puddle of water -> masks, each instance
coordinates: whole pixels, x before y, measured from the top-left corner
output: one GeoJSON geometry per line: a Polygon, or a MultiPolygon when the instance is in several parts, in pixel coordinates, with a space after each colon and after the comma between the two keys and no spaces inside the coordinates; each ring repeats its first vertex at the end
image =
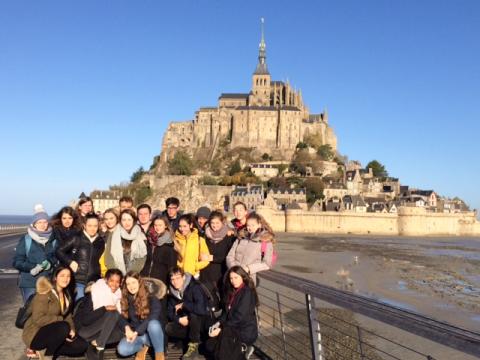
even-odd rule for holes
{"type": "Polygon", "coordinates": [[[377,297],[376,300],[378,300],[380,302],[399,308],[412,311],[416,311],[416,308],[413,306],[405,303],[390,299],[379,297],[377,297]]]}
{"type": "Polygon", "coordinates": [[[471,317],[471,320],[480,322],[480,315],[475,315],[471,317]]]}
{"type": "Polygon", "coordinates": [[[431,256],[448,256],[460,258],[463,258],[471,260],[479,260],[480,262],[480,252],[478,251],[472,250],[470,251],[466,250],[444,249],[427,249],[425,252],[426,255],[431,256]]]}

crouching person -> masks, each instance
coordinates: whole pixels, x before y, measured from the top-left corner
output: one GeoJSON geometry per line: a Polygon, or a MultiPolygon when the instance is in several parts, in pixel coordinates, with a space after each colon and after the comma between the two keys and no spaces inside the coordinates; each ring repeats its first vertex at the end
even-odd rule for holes
{"type": "Polygon", "coordinates": [[[208,309],[208,301],[206,296],[199,283],[195,280],[191,274],[183,272],[182,268],[176,267],[170,271],[170,283],[168,301],[168,314],[169,322],[166,327],[166,332],[169,337],[188,341],[188,349],[181,359],[197,359],[199,356],[198,348],[203,334],[206,334],[206,330],[209,324],[210,317],[208,309]]]}
{"type": "Polygon", "coordinates": [[[166,295],[166,287],[159,279],[148,278],[148,284],[146,279],[143,278],[136,272],[131,271],[126,274],[122,290],[121,309],[122,315],[120,324],[125,333],[124,337],[120,342],[117,348],[118,354],[125,357],[136,353],[135,360],[145,360],[148,352],[149,346],[153,346],[155,354],[155,360],[164,360],[164,334],[162,325],[163,320],[161,299],[166,295]]]}
{"type": "Polygon", "coordinates": [[[209,330],[209,339],[206,346],[207,350],[213,354],[216,360],[232,360],[248,358],[253,351],[253,344],[256,340],[258,335],[258,330],[256,314],[255,312],[258,305],[258,299],[253,279],[249,275],[241,266],[234,266],[228,270],[225,280],[225,302],[226,310],[222,315],[217,323],[211,326],[209,330]]]}
{"type": "Polygon", "coordinates": [[[75,324],[79,335],[91,343],[87,350],[87,360],[102,360],[104,355],[104,351],[107,344],[114,344],[119,342],[123,337],[123,333],[119,325],[121,308],[121,300],[122,296],[120,287],[123,275],[119,269],[109,269],[106,273],[104,278],[98,280],[92,285],[85,289],[85,295],[80,301],[74,315],[75,324]]]}
{"type": "Polygon", "coordinates": [[[41,277],[37,280],[36,287],[36,293],[31,305],[32,312],[25,324],[22,336],[23,340],[28,347],[36,351],[40,360],[52,359],[60,355],[74,356],[78,356],[86,352],[87,347],[87,343],[82,339],[76,336],[72,315],[72,299],[67,289],[70,283],[72,275],[70,268],[60,266],[54,271],[51,282],[45,277],[41,277]]]}

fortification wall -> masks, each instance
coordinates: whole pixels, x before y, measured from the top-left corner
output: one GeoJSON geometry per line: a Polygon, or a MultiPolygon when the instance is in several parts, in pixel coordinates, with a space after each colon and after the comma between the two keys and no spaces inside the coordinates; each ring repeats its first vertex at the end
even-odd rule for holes
{"type": "Polygon", "coordinates": [[[263,216],[268,222],[272,228],[274,232],[286,232],[285,221],[286,219],[284,211],[280,211],[269,207],[260,205],[256,207],[256,212],[263,216]]]}

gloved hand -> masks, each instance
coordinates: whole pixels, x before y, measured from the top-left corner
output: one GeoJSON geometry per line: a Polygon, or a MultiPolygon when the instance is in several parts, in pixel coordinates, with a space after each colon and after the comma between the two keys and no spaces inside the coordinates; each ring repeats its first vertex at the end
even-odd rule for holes
{"type": "Polygon", "coordinates": [[[48,260],[44,260],[41,264],[41,265],[43,269],[43,270],[47,271],[51,268],[51,264],[50,263],[48,260]]]}
{"type": "Polygon", "coordinates": [[[30,270],[30,274],[33,276],[35,276],[44,270],[43,269],[43,268],[41,264],[37,264],[35,267],[30,270]]]}

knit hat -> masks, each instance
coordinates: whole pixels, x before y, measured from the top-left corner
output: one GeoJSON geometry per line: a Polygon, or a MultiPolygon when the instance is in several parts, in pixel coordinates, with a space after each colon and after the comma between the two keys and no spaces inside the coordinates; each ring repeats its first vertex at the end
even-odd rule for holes
{"type": "Polygon", "coordinates": [[[35,225],[36,222],[40,220],[49,220],[49,217],[42,204],[36,204],[34,208],[34,213],[32,221],[32,225],[35,225]]]}
{"type": "Polygon", "coordinates": [[[196,218],[203,217],[208,219],[210,215],[211,211],[208,207],[204,206],[203,206],[199,208],[198,209],[196,213],[196,218]]]}

